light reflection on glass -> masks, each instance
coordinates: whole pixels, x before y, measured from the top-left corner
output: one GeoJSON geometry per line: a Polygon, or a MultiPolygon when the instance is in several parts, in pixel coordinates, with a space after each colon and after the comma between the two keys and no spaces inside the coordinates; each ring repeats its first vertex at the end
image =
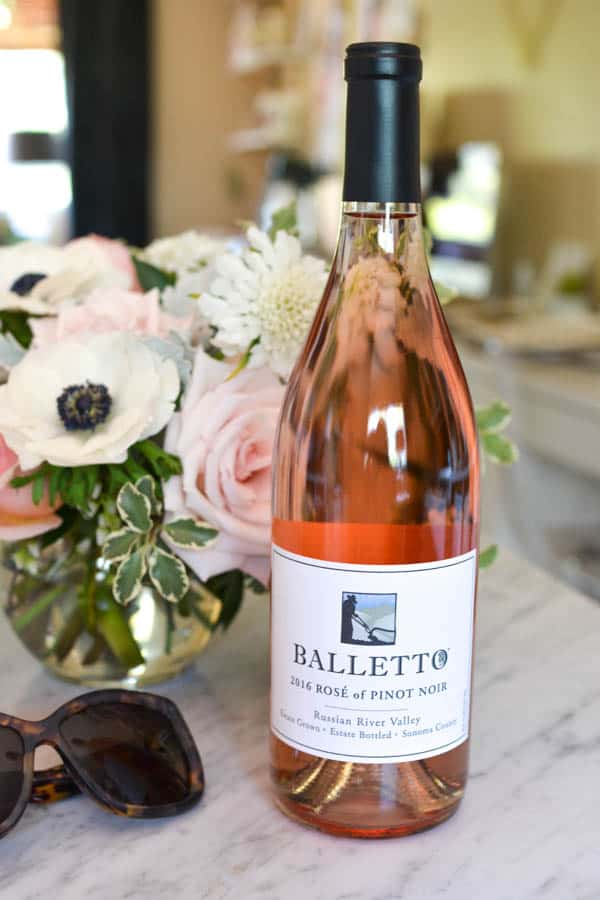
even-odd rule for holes
{"type": "Polygon", "coordinates": [[[156,603],[151,591],[146,590],[142,590],[138,596],[136,612],[131,617],[130,622],[130,626],[135,637],[139,643],[148,642],[151,638],[156,625],[156,603]]]}
{"type": "Polygon", "coordinates": [[[376,408],[369,414],[367,431],[370,435],[376,432],[383,421],[386,433],[388,462],[393,469],[405,468],[407,464],[407,448],[405,414],[403,404],[393,404],[384,409],[376,408]]]}

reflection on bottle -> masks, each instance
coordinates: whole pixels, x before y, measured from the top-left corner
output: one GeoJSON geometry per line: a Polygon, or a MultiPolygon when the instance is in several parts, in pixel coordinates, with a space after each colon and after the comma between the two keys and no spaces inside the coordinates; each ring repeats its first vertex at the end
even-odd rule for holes
{"type": "Polygon", "coordinates": [[[405,427],[405,417],[403,403],[391,405],[384,409],[375,409],[369,414],[367,434],[370,435],[377,431],[381,422],[385,426],[387,441],[387,455],[390,466],[395,469],[402,469],[406,467],[407,461],[407,447],[405,427]]]}

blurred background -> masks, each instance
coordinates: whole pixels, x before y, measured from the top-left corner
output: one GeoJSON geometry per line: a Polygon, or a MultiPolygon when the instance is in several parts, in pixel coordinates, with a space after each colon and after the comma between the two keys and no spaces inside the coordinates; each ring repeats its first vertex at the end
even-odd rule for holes
{"type": "Polygon", "coordinates": [[[600,53],[600,2],[591,0],[292,0],[0,0],[0,242],[24,238],[55,242],[92,231],[138,244],[191,228],[229,234],[240,219],[267,223],[274,209],[297,199],[302,239],[309,250],[329,256],[335,243],[340,201],[344,111],[343,50],[353,40],[405,40],[419,43],[423,49],[422,134],[424,213],[432,239],[431,263],[434,276],[459,293],[447,311],[477,404],[501,397],[513,407],[511,434],[521,448],[520,463],[510,468],[489,466],[485,476],[484,525],[486,536],[531,559],[600,600],[600,53]]]}

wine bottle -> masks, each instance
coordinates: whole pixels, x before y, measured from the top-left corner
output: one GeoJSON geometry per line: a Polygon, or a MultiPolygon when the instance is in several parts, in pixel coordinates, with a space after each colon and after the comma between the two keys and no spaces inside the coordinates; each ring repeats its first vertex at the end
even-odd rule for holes
{"type": "Polygon", "coordinates": [[[420,210],[418,87],[421,76],[420,50],[412,45],[393,43],[351,44],[346,55],[347,109],[345,174],[340,237],[329,280],[305,346],[286,390],[274,453],[271,648],[272,774],[277,805],[291,817],[333,834],[372,837],[402,835],[433,826],[453,814],[461,800],[467,776],[473,630],[478,539],[479,469],[476,426],[467,384],[429,274],[420,210]]]}

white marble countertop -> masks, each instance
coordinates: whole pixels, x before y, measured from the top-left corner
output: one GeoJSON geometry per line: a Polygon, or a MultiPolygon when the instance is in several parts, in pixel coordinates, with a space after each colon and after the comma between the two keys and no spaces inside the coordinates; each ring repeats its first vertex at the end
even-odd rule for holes
{"type": "MultiPolygon", "coordinates": [[[[599,660],[600,608],[523,563],[505,557],[481,578],[471,780],[466,797],[456,816],[436,829],[409,838],[367,842],[329,837],[294,824],[274,809],[269,795],[267,757],[267,710],[266,605],[257,599],[247,606],[228,634],[216,640],[195,668],[163,690],[180,704],[201,749],[207,777],[207,792],[199,808],[176,819],[145,822],[120,819],[105,813],[85,798],[28,809],[17,828],[0,843],[0,897],[12,900],[160,900],[434,900],[529,900],[597,900],[600,896],[600,665],[599,660]]],[[[16,642],[2,622],[0,634],[2,660],[0,710],[36,718],[77,693],[77,688],[50,679],[16,642]]]]}

